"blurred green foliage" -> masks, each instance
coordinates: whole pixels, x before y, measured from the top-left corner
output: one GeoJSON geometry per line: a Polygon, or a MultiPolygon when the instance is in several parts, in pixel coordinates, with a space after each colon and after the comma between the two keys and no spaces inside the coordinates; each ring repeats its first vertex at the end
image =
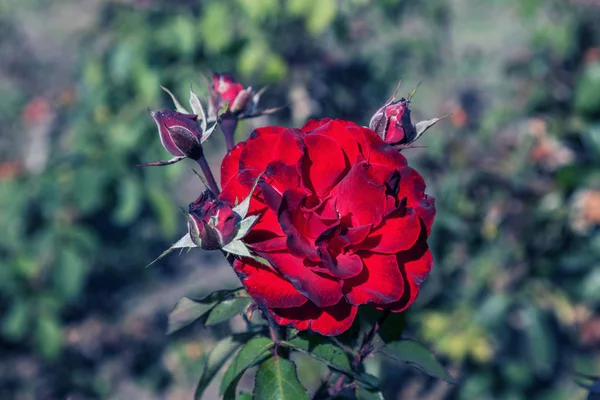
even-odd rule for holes
{"type": "MultiPolygon", "coordinates": [[[[398,79],[404,78],[403,94],[424,80],[414,100],[414,116],[423,119],[454,112],[452,117],[432,129],[419,142],[427,148],[404,151],[410,163],[420,171],[437,201],[438,214],[431,241],[437,263],[419,298],[419,305],[407,312],[408,335],[426,343],[449,365],[460,382],[456,387],[436,382],[414,372],[374,361],[373,369],[384,381],[386,398],[511,399],[585,399],[585,392],[574,384],[573,371],[599,373],[600,237],[598,232],[600,200],[600,71],[600,8],[590,1],[507,1],[233,0],[128,0],[80,3],[65,0],[52,5],[31,2],[0,2],[0,184],[0,265],[0,398],[105,398],[119,390],[102,366],[137,381],[157,396],[180,385],[195,385],[181,370],[194,369],[194,355],[212,341],[210,333],[201,333],[206,340],[197,349],[193,330],[178,336],[166,351],[164,309],[143,323],[142,334],[127,321],[127,299],[190,273],[176,256],[148,269],[142,268],[185,229],[178,207],[193,199],[200,184],[182,178],[189,165],[140,170],[135,163],[166,158],[146,109],[171,105],[158,85],[163,84],[184,99],[190,84],[203,89],[200,73],[229,71],[253,87],[270,86],[262,101],[266,107],[290,104],[267,122],[298,126],[309,116],[351,119],[364,124],[392,91],[398,79]],[[22,45],[36,36],[31,25],[42,14],[49,25],[78,25],[73,47],[52,62],[41,56],[43,44],[22,45]],[[125,367],[116,368],[106,360],[128,360],[125,367]],[[101,334],[85,327],[98,320],[101,334]],[[70,21],[56,9],[76,12],[70,21]],[[81,337],[101,342],[90,348],[81,337]],[[174,382],[169,387],[165,364],[174,382]],[[117,339],[102,334],[110,328],[117,339]]],[[[216,164],[223,153],[220,137],[209,140],[209,156],[216,164]]],[[[53,30],[61,42],[71,31],[53,30]]],[[[310,376],[308,364],[298,375],[310,376]]]]}

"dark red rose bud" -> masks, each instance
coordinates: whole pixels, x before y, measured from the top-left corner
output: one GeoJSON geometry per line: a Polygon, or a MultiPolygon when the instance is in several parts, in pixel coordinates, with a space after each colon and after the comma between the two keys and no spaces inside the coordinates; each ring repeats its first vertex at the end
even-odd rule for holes
{"type": "Polygon", "coordinates": [[[396,101],[393,100],[387,103],[377,111],[370,121],[369,128],[374,131],[387,143],[393,145],[399,145],[411,143],[416,139],[417,134],[415,126],[411,123],[410,110],[409,108],[410,100],[403,98],[396,101]]]}
{"type": "Polygon", "coordinates": [[[205,190],[196,201],[190,204],[188,226],[191,238],[197,246],[207,250],[214,250],[219,249],[232,241],[236,234],[238,222],[236,215],[229,205],[217,199],[211,191],[205,190]]]}
{"type": "Polygon", "coordinates": [[[202,134],[202,130],[197,121],[197,115],[191,114],[185,114],[169,110],[150,113],[155,122],[158,128],[161,141],[165,149],[173,155],[179,157],[184,156],[195,159],[199,158],[202,154],[201,140],[202,134]]]}

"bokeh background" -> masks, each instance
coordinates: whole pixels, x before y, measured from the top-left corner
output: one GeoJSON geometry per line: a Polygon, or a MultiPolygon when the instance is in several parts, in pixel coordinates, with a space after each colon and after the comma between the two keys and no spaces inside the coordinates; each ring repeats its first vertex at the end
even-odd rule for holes
{"type": "MultiPolygon", "coordinates": [[[[208,331],[195,325],[171,337],[165,336],[166,315],[178,298],[189,293],[236,286],[236,278],[219,254],[198,251],[168,257],[148,268],[144,267],[186,231],[180,208],[193,201],[203,187],[187,162],[164,168],[136,168],[136,163],[167,158],[146,110],[173,106],[159,85],[166,85],[185,101],[191,84],[206,93],[199,73],[230,72],[247,85],[269,87],[261,102],[266,107],[289,105],[276,115],[243,123],[238,132],[240,140],[259,125],[300,126],[308,117],[346,118],[365,124],[402,78],[404,95],[423,81],[412,103],[415,121],[453,113],[417,142],[424,147],[405,151],[405,155],[427,180],[429,193],[436,197],[438,213],[430,242],[437,262],[415,306],[408,313],[407,336],[420,340],[433,350],[461,382],[456,387],[434,380],[412,369],[388,365],[375,358],[370,367],[383,378],[386,399],[461,399],[539,400],[585,399],[588,392],[575,384],[575,373],[600,374],[600,0],[75,0],[0,0],[0,399],[189,399],[199,374],[196,362],[222,334],[238,328],[235,320],[208,331]]],[[[309,389],[318,384],[318,367],[300,359],[299,375],[309,389]]],[[[219,132],[208,143],[206,153],[216,169],[225,151],[219,132]]],[[[206,399],[216,398],[217,392],[208,390],[206,399]]]]}

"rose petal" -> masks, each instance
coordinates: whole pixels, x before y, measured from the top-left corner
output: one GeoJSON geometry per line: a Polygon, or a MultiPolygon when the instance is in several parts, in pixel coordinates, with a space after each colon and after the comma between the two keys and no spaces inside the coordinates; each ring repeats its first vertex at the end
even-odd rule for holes
{"type": "Polygon", "coordinates": [[[303,228],[302,221],[297,221],[302,218],[300,207],[307,195],[305,191],[296,187],[295,189],[289,189],[284,193],[278,215],[278,220],[281,227],[288,239],[287,242],[290,252],[295,255],[302,258],[307,258],[313,261],[319,261],[319,257],[315,246],[309,242],[301,230],[303,228]]]}
{"type": "Polygon", "coordinates": [[[404,292],[404,280],[397,263],[395,255],[385,255],[373,253],[365,253],[362,258],[365,266],[360,274],[353,278],[344,281],[344,291],[345,297],[351,304],[358,305],[373,302],[379,304],[385,304],[394,302],[399,300],[404,292]]]}
{"type": "Polygon", "coordinates": [[[418,207],[421,201],[425,196],[424,192],[426,187],[424,180],[417,171],[410,167],[406,166],[397,170],[400,174],[400,180],[398,194],[398,199],[401,200],[406,197],[407,201],[407,206],[413,208],[418,207]]]}
{"type": "Polygon", "coordinates": [[[428,276],[433,264],[433,258],[426,242],[423,240],[408,251],[401,252],[397,254],[397,261],[403,274],[406,289],[404,295],[396,302],[378,307],[382,309],[388,309],[394,312],[401,312],[408,308],[414,301],[417,297],[421,286],[424,281],[428,276]]]}
{"type": "Polygon", "coordinates": [[[296,165],[304,154],[304,146],[300,137],[302,133],[298,130],[279,127],[265,127],[256,129],[250,136],[240,156],[240,182],[244,185],[252,185],[257,176],[267,168],[268,164],[274,161],[279,160],[288,165],[296,165]]]}
{"type": "Polygon", "coordinates": [[[303,127],[299,129],[306,133],[308,133],[326,124],[331,121],[333,120],[329,118],[324,118],[318,120],[314,119],[307,121],[303,127]]]}
{"type": "Polygon", "coordinates": [[[304,138],[304,142],[306,146],[306,155],[302,166],[303,178],[304,184],[311,188],[314,193],[321,197],[327,194],[336,183],[340,181],[347,171],[347,166],[344,154],[339,144],[333,139],[327,136],[318,134],[307,134],[304,138]]]}
{"type": "Polygon", "coordinates": [[[318,306],[323,307],[331,306],[338,303],[342,296],[342,284],[338,280],[315,272],[308,268],[303,264],[302,259],[286,252],[258,252],[258,254],[268,260],[270,264],[282,274],[287,280],[291,282],[298,291],[308,298],[318,306]]]}
{"type": "Polygon", "coordinates": [[[319,253],[323,261],[323,265],[325,266],[330,274],[341,279],[348,279],[356,276],[363,270],[363,264],[360,257],[355,254],[338,254],[335,258],[331,256],[331,254],[324,245],[319,249],[319,253]]]}
{"type": "Polygon", "coordinates": [[[435,200],[433,197],[425,195],[425,199],[421,200],[420,205],[416,209],[417,214],[424,224],[427,232],[427,237],[431,234],[431,227],[433,223],[436,212],[435,204],[435,200]]]}
{"type": "Polygon", "coordinates": [[[352,306],[342,299],[339,303],[333,306],[325,308],[319,308],[309,302],[306,303],[300,307],[280,309],[270,309],[272,316],[277,323],[281,325],[291,325],[300,330],[304,330],[308,329],[326,336],[337,336],[350,328],[356,316],[358,308],[352,306]]]}
{"type": "Polygon", "coordinates": [[[377,225],[381,223],[386,201],[386,197],[384,188],[379,181],[380,179],[377,169],[363,161],[353,165],[350,171],[335,188],[331,192],[332,196],[336,197],[336,206],[339,212],[342,217],[349,215],[353,226],[357,226],[370,224],[377,225]]]}
{"type": "Polygon", "coordinates": [[[370,224],[346,229],[347,230],[342,234],[340,234],[340,238],[343,243],[348,246],[355,245],[361,243],[366,239],[370,232],[372,227],[370,224]]]}
{"type": "Polygon", "coordinates": [[[358,127],[355,123],[349,121],[337,120],[331,120],[326,123],[314,128],[311,134],[319,134],[327,136],[335,140],[339,144],[346,156],[346,161],[348,167],[355,163],[360,153],[359,145],[355,137],[348,132],[347,127],[358,127]]]}
{"type": "Polygon", "coordinates": [[[383,220],[382,224],[371,232],[366,240],[357,247],[375,252],[391,254],[408,249],[416,243],[421,231],[421,224],[415,210],[408,208],[398,216],[391,215],[383,220]]]}
{"type": "Polygon", "coordinates": [[[376,163],[385,164],[396,168],[400,168],[407,165],[407,162],[404,156],[391,146],[383,141],[376,133],[371,130],[366,128],[362,128],[363,133],[369,149],[369,155],[365,154],[366,159],[371,163],[376,163]]]}
{"type": "Polygon", "coordinates": [[[221,178],[220,176],[221,187],[225,187],[226,185],[233,176],[238,174],[240,157],[243,149],[245,145],[245,142],[240,142],[231,150],[227,153],[223,159],[221,166],[221,178]]]}
{"type": "Polygon", "coordinates": [[[279,194],[283,194],[284,191],[290,188],[295,188],[300,187],[300,174],[298,171],[300,165],[287,165],[281,160],[275,160],[267,165],[265,172],[265,178],[269,183],[279,194]]]}
{"type": "MultiPolygon", "coordinates": [[[[251,188],[246,186],[241,185],[238,174],[234,174],[223,187],[221,192],[218,197],[221,201],[228,203],[231,206],[238,204],[242,201],[247,197],[249,193],[251,188]]],[[[250,203],[252,208],[254,198],[253,198],[250,203]]]]}
{"type": "Polygon", "coordinates": [[[261,305],[272,308],[282,308],[297,307],[306,303],[308,299],[302,295],[295,289],[291,283],[286,280],[277,272],[251,259],[244,258],[244,260],[236,259],[233,266],[236,272],[242,276],[242,282],[248,293],[251,297],[261,305]]]}
{"type": "Polygon", "coordinates": [[[344,332],[350,328],[357,314],[358,307],[354,307],[342,299],[337,305],[325,308],[319,317],[312,321],[310,325],[311,330],[326,336],[337,336],[344,332]]]}

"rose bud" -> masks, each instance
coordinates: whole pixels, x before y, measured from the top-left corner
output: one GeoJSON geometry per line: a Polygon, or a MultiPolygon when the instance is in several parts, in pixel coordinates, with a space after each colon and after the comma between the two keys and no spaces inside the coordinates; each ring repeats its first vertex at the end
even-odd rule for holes
{"type": "Polygon", "coordinates": [[[165,111],[151,112],[151,115],[155,122],[158,128],[161,141],[165,149],[174,156],[181,157],[185,156],[194,159],[198,159],[202,154],[201,140],[202,136],[202,130],[197,121],[197,115],[191,114],[185,114],[169,110],[163,110],[165,111]]]}
{"type": "Polygon", "coordinates": [[[218,94],[223,101],[233,101],[237,97],[240,92],[244,90],[243,86],[235,81],[231,75],[225,74],[221,74],[213,73],[213,85],[212,89],[218,94]]]}
{"type": "Polygon", "coordinates": [[[409,105],[410,100],[402,98],[397,101],[393,100],[387,103],[377,111],[370,121],[369,128],[374,131],[387,143],[393,145],[403,145],[413,142],[416,138],[417,134],[416,129],[411,121],[409,105]]]}
{"type": "Polygon", "coordinates": [[[237,230],[237,216],[229,205],[217,199],[211,191],[205,190],[196,201],[190,204],[188,224],[189,232],[193,242],[198,246],[206,250],[214,250],[219,249],[231,242],[234,238],[237,230]]]}
{"type": "Polygon", "coordinates": [[[213,80],[211,88],[210,86],[209,107],[209,116],[216,119],[218,113],[225,103],[229,102],[229,110],[240,93],[244,90],[243,86],[235,81],[231,75],[223,74],[213,73],[213,80]]]}

